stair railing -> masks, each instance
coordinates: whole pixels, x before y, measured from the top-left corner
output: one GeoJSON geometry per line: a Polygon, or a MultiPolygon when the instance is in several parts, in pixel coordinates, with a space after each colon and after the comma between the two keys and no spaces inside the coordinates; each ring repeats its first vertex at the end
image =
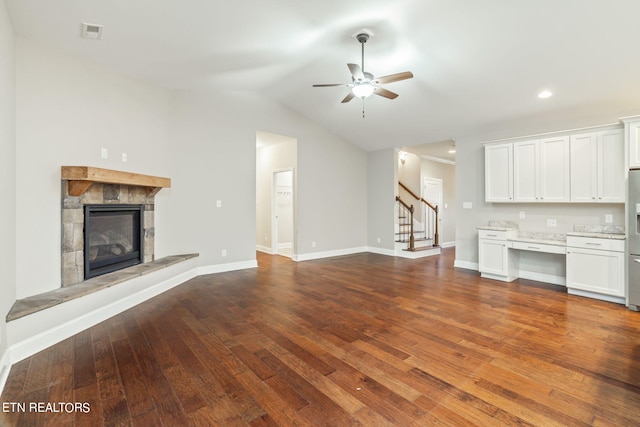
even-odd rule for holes
{"type": "MultiPolygon", "coordinates": [[[[398,196],[396,196],[396,200],[399,204],[409,215],[409,223],[399,223],[399,227],[402,227],[404,225],[410,225],[409,244],[409,250],[412,251],[416,248],[415,247],[414,226],[413,228],[414,220],[414,212],[415,210],[413,205],[409,205],[405,202],[398,196]]],[[[402,218],[402,215],[399,214],[399,218],[402,218]]]]}
{"type": "Polygon", "coordinates": [[[401,187],[414,198],[418,201],[425,204],[431,210],[427,212],[433,212],[433,216],[426,214],[425,217],[425,230],[426,230],[427,223],[431,228],[431,224],[433,224],[433,247],[439,247],[439,222],[438,218],[439,214],[439,206],[432,204],[423,198],[417,195],[405,185],[401,182],[398,182],[399,186],[401,187]],[[433,218],[433,220],[429,222],[429,218],[433,218]]]}

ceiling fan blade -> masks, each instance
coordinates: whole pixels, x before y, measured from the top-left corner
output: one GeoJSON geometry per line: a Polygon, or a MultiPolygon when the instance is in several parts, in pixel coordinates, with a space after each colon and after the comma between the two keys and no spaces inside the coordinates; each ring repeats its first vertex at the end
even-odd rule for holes
{"type": "Polygon", "coordinates": [[[351,90],[349,93],[341,102],[344,103],[348,102],[356,96],[354,94],[351,90]]]}
{"type": "Polygon", "coordinates": [[[375,79],[374,81],[375,81],[379,84],[385,84],[412,78],[413,76],[412,72],[407,71],[403,72],[385,76],[380,77],[375,79]]]}
{"type": "Polygon", "coordinates": [[[330,87],[345,86],[349,86],[349,84],[314,84],[313,87],[330,87]]]}
{"type": "Polygon", "coordinates": [[[374,89],[374,93],[377,95],[390,99],[395,99],[399,95],[395,93],[385,89],[378,87],[374,89]]]}
{"type": "Polygon", "coordinates": [[[354,64],[350,63],[347,65],[353,77],[357,80],[361,80],[365,79],[365,76],[361,68],[358,64],[354,64]]]}

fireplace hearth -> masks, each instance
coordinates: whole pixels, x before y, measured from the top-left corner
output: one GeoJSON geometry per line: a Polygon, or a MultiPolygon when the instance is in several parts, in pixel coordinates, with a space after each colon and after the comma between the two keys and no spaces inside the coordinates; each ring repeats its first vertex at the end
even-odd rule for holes
{"type": "Polygon", "coordinates": [[[143,231],[144,205],[84,205],[84,280],[138,264],[144,262],[143,253],[144,249],[142,244],[144,237],[143,231]]]}

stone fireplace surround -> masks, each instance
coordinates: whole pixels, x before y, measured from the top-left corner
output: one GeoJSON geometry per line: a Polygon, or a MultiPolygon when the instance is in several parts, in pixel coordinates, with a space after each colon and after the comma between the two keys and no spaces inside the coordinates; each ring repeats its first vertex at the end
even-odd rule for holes
{"type": "Polygon", "coordinates": [[[155,193],[149,197],[144,187],[121,184],[95,183],[80,196],[69,196],[68,181],[62,181],[62,285],[64,287],[84,282],[84,240],[83,236],[84,224],[84,205],[89,204],[120,205],[118,204],[144,205],[144,225],[142,246],[144,256],[143,263],[154,261],[154,238],[155,230],[154,225],[155,193]]]}
{"type": "Polygon", "coordinates": [[[198,256],[198,254],[173,255],[160,259],[155,259],[154,248],[154,229],[155,196],[160,189],[172,186],[170,179],[119,171],[83,166],[63,166],[61,175],[62,243],[62,257],[61,287],[52,291],[18,300],[7,315],[7,321],[12,321],[68,301],[73,300],[133,279],[163,270],[198,256]],[[84,257],[83,248],[84,204],[144,204],[144,258],[143,263],[84,281],[84,257]]]}

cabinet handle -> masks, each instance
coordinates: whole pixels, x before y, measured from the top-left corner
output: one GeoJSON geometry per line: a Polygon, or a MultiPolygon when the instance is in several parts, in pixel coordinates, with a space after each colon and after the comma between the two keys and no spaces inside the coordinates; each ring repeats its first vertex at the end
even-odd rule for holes
{"type": "Polygon", "coordinates": [[[586,242],[586,245],[597,246],[603,246],[601,245],[603,244],[599,243],[586,242]]]}
{"type": "Polygon", "coordinates": [[[495,234],[487,234],[488,237],[497,237],[497,235],[495,234]]]}
{"type": "Polygon", "coordinates": [[[528,245],[528,249],[538,249],[539,251],[540,247],[530,246],[529,246],[528,245]]]}

